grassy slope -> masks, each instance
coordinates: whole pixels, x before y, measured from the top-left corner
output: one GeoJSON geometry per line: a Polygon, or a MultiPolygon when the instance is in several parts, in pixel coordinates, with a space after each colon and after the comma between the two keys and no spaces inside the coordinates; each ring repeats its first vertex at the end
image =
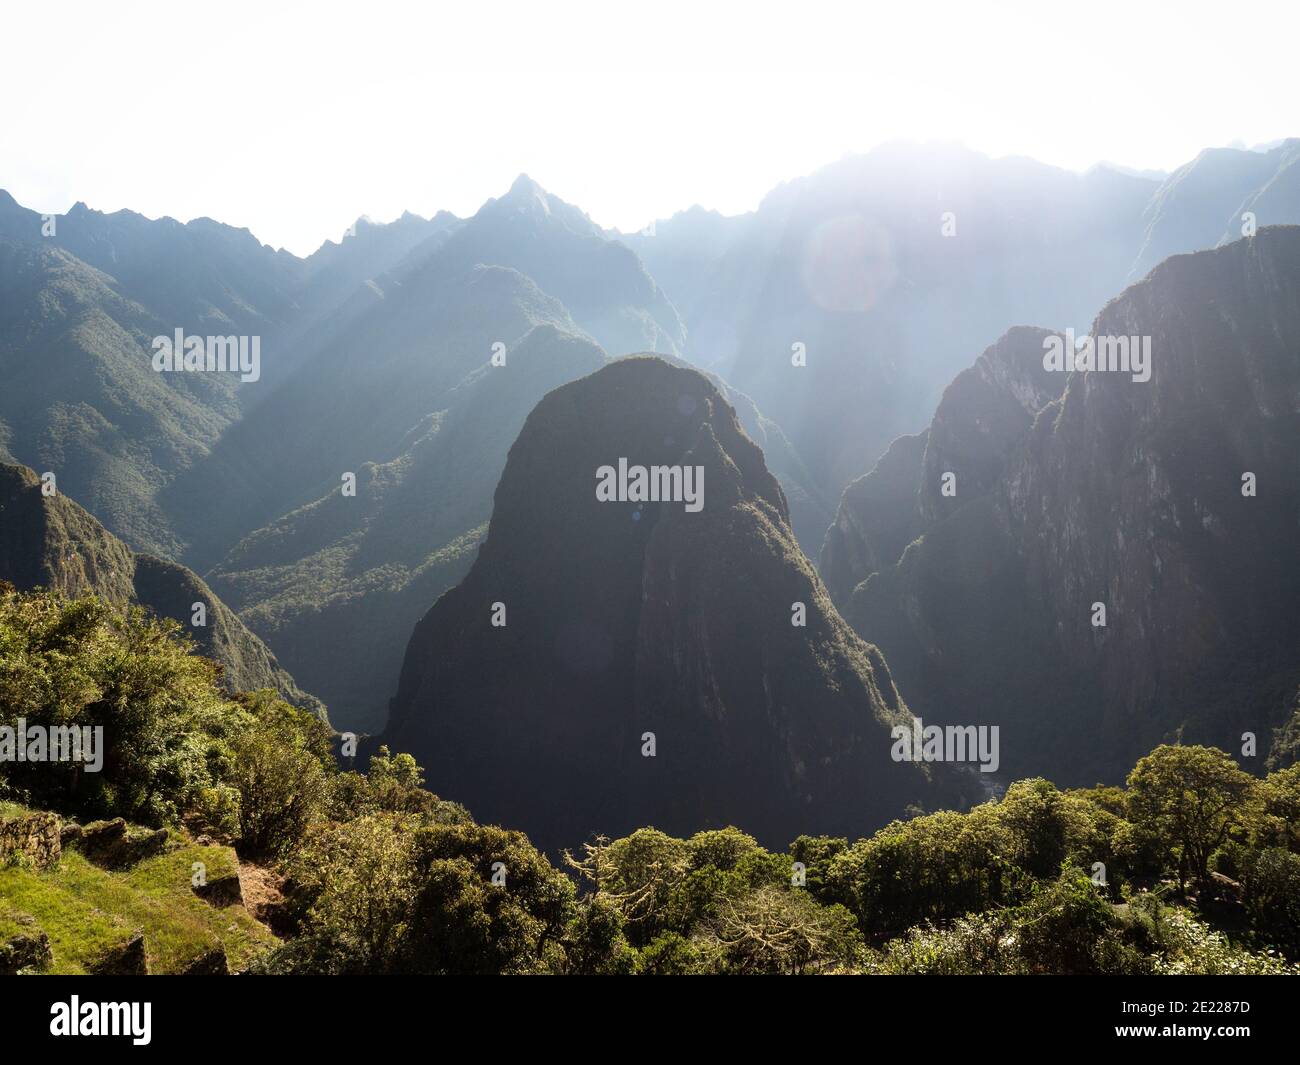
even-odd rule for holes
{"type": "MultiPolygon", "coordinates": [[[[40,873],[14,865],[0,868],[0,940],[19,930],[18,915],[27,913],[49,937],[53,960],[46,971],[51,974],[81,974],[90,970],[101,957],[143,932],[151,974],[179,973],[218,944],[224,947],[231,971],[241,971],[252,959],[275,944],[277,939],[239,904],[218,908],[200,899],[191,889],[192,863],[203,861],[209,882],[236,872],[235,854],[229,847],[188,845],[144,861],[123,872],[103,870],[75,850],[65,850],[58,866],[40,873]]],[[[24,812],[12,804],[0,804],[0,814],[8,816],[24,812]]]]}

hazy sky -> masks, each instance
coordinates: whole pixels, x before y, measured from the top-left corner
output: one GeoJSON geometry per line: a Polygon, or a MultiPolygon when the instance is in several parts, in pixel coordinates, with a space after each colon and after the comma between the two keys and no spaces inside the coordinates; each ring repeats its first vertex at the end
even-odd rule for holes
{"type": "Polygon", "coordinates": [[[697,202],[730,213],[751,209],[777,183],[894,137],[955,139],[992,155],[1021,154],[1080,170],[1103,158],[1136,167],[1172,169],[1208,146],[1300,135],[1295,57],[1300,5],[1276,2],[1182,3],[847,3],[642,0],[638,2],[357,3],[85,3],[9,0],[0,80],[0,187],[41,212],[63,212],[78,199],[104,211],[128,207],[150,216],[209,217],[251,229],[261,240],[305,255],[363,213],[383,222],[408,209],[427,216],[441,208],[468,215],[524,171],[604,225],[633,229],[697,202]]]}

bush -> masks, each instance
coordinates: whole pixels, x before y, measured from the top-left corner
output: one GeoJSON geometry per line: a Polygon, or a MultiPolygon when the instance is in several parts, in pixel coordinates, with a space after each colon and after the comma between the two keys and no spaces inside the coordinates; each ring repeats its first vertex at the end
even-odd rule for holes
{"type": "Polygon", "coordinates": [[[1253,930],[1261,943],[1274,947],[1292,959],[1300,959],[1300,855],[1280,848],[1268,848],[1252,857],[1245,876],[1245,902],[1253,930]]]}
{"type": "Polygon", "coordinates": [[[1221,932],[1213,931],[1184,909],[1169,909],[1161,922],[1163,955],[1156,960],[1154,970],[1161,975],[1298,975],[1300,969],[1268,954],[1254,953],[1232,944],[1221,932]]]}
{"type": "Polygon", "coordinates": [[[1018,909],[1016,916],[1016,932],[1021,956],[1028,971],[1057,974],[1094,974],[1102,971],[1101,941],[1118,925],[1110,905],[1090,878],[1077,869],[1064,872],[1054,883],[1038,889],[1031,900],[1018,909]]]}
{"type": "Polygon", "coordinates": [[[1026,971],[1016,942],[1010,911],[1002,910],[957,919],[944,928],[929,923],[910,929],[905,935],[890,942],[881,954],[873,954],[866,967],[868,972],[883,975],[1015,975],[1026,971]]]}
{"type": "Polygon", "coordinates": [[[272,971],[300,971],[332,974],[389,972],[398,967],[416,890],[410,833],[403,833],[390,815],[366,816],[344,823],[326,823],[315,827],[287,864],[286,913],[301,938],[268,962],[272,971]]]}
{"type": "Polygon", "coordinates": [[[5,763],[2,771],[9,786],[28,795],[33,803],[85,817],[121,817],[154,825],[177,821],[181,813],[198,805],[205,790],[221,784],[232,761],[231,742],[248,724],[248,715],[219,692],[214,664],[192,654],[176,623],[153,618],[137,607],[121,613],[92,595],[70,600],[51,592],[17,593],[11,585],[0,587],[0,724],[14,726],[20,717],[30,725],[102,728],[106,755],[101,771],[89,774],[71,763],[5,763]]]}
{"type": "Polygon", "coordinates": [[[250,855],[283,856],[293,849],[305,835],[309,827],[324,817],[328,798],[327,766],[331,766],[328,729],[315,717],[278,699],[269,691],[240,696],[251,715],[254,723],[230,744],[234,758],[233,783],[239,793],[239,850],[250,855]]]}

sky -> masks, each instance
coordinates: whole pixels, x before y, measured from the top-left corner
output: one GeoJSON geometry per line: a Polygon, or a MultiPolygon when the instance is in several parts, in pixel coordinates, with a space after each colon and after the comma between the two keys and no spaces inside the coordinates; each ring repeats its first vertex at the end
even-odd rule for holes
{"type": "Polygon", "coordinates": [[[891,3],[746,0],[418,3],[171,2],[7,0],[0,85],[0,187],[40,213],[63,213],[78,199],[99,210],[133,209],[151,217],[210,217],[251,230],[265,243],[306,255],[363,215],[386,222],[406,211],[469,215],[523,172],[603,225],[631,231],[696,203],[731,214],[753,209],[774,185],[893,138],[956,140],[992,156],[1023,155],[1079,171],[1101,160],[1170,171],[1207,147],[1300,135],[1294,51],[1300,4],[1238,0],[1230,5],[1190,2],[891,3]]]}

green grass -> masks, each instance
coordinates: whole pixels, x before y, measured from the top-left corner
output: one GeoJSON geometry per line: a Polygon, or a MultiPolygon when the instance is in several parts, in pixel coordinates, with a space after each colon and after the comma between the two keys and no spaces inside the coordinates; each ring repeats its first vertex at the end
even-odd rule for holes
{"type": "Polygon", "coordinates": [[[23,933],[32,930],[31,926],[23,923],[20,919],[25,914],[11,906],[7,899],[0,898],[0,943],[6,942],[23,933]]]}
{"type": "Polygon", "coordinates": [[[15,923],[17,913],[30,914],[49,937],[54,959],[47,971],[54,974],[86,973],[106,953],[143,931],[151,973],[177,973],[220,942],[225,948],[231,970],[236,972],[278,941],[241,906],[215,908],[196,896],[191,889],[192,862],[203,861],[209,882],[236,870],[233,852],[227,847],[190,845],[139,863],[125,872],[111,872],[94,865],[76,851],[66,850],[58,867],[42,873],[12,866],[0,869],[0,931],[15,923]]]}

